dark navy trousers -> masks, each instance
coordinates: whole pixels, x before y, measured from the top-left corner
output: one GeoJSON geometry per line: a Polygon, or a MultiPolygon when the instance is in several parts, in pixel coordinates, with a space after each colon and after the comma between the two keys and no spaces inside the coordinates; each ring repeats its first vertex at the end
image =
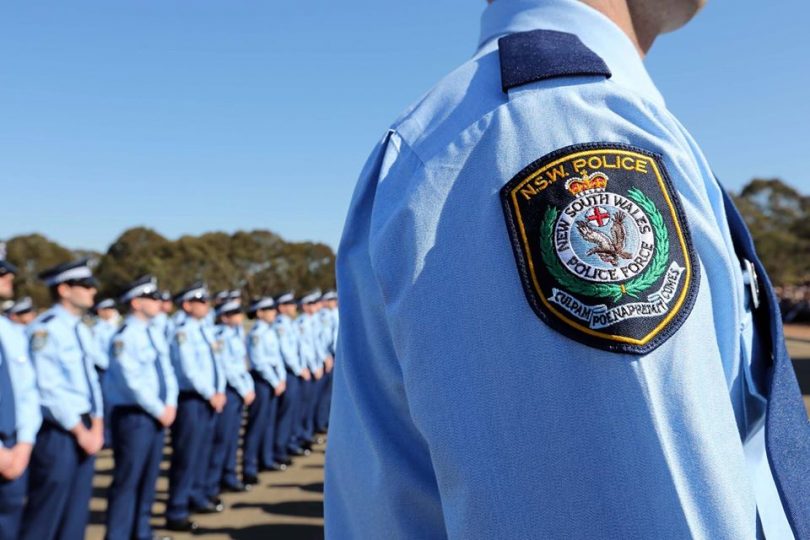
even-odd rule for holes
{"type": "Polygon", "coordinates": [[[300,381],[301,388],[300,393],[299,417],[297,434],[295,437],[296,442],[299,446],[305,443],[311,443],[314,437],[313,412],[313,403],[315,400],[317,389],[317,382],[313,376],[308,382],[302,379],[300,381]]]}
{"type": "Polygon", "coordinates": [[[324,373],[322,380],[322,384],[318,401],[315,418],[315,429],[320,432],[325,432],[328,428],[332,389],[333,369],[330,373],[324,373]]]}
{"type": "Polygon", "coordinates": [[[274,451],[278,400],[270,383],[263,378],[258,373],[252,372],[254,383],[256,398],[248,410],[248,421],[246,430],[243,457],[243,473],[248,476],[257,476],[259,469],[259,459],[261,458],[263,466],[270,466],[275,460],[274,451]]]}
{"type": "Polygon", "coordinates": [[[169,496],[166,513],[167,520],[182,520],[188,518],[191,506],[201,506],[207,503],[204,491],[214,433],[215,414],[207,400],[193,392],[181,392],[178,402],[177,417],[172,427],[172,457],[169,475],[169,496]]]}
{"type": "Polygon", "coordinates": [[[155,418],[138,407],[117,407],[112,410],[111,426],[113,437],[114,464],[113,481],[108,493],[107,524],[106,539],[111,540],[152,539],[150,520],[164,443],[164,429],[155,418]]]}
{"type": "Polygon", "coordinates": [[[215,420],[214,435],[209,464],[209,469],[206,475],[206,484],[205,493],[208,498],[219,496],[221,484],[235,485],[237,481],[236,472],[236,458],[243,407],[242,397],[231,387],[227,385],[226,392],[227,403],[221,414],[217,414],[215,420]]]}
{"type": "Polygon", "coordinates": [[[294,450],[299,444],[297,438],[300,422],[300,412],[301,388],[300,384],[303,380],[296,376],[289,370],[287,371],[286,388],[279,405],[278,418],[278,432],[279,442],[284,445],[285,450],[294,450]]]}
{"type": "MultiPolygon", "coordinates": [[[[19,533],[23,512],[28,480],[28,474],[27,469],[20,478],[11,481],[0,478],[0,540],[17,540],[19,533]]],[[[15,441],[14,437],[0,438],[5,448],[11,448],[15,445],[15,441]]]]}
{"type": "MultiPolygon", "coordinates": [[[[29,468],[29,480],[28,499],[22,520],[21,540],[71,540],[84,538],[89,515],[89,505],[92,493],[92,482],[96,457],[86,455],[77,444],[72,434],[46,420],[38,433],[29,468]]],[[[83,422],[90,428],[90,418],[84,415],[83,422]]]]}

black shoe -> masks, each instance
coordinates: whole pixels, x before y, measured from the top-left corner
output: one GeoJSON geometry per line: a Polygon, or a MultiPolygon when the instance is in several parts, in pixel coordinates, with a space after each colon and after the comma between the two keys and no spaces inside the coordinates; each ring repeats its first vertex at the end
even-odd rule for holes
{"type": "Polygon", "coordinates": [[[292,459],[288,458],[290,457],[286,457],[284,458],[279,460],[278,463],[285,465],[288,467],[292,465],[293,463],[292,459]]]}
{"type": "Polygon", "coordinates": [[[275,472],[287,471],[287,465],[282,463],[273,463],[268,469],[268,471],[275,472]]]}
{"type": "Polygon", "coordinates": [[[209,497],[210,502],[217,508],[221,507],[223,511],[224,509],[224,504],[222,500],[219,496],[209,497]]]}
{"type": "Polygon", "coordinates": [[[304,441],[303,444],[300,445],[302,449],[311,451],[312,450],[313,442],[311,441],[304,441]]]}
{"type": "Polygon", "coordinates": [[[288,449],[289,453],[294,456],[301,456],[308,455],[304,449],[299,447],[292,447],[288,449]]]}
{"type": "Polygon", "coordinates": [[[245,486],[249,488],[252,486],[258,485],[259,481],[257,477],[252,475],[244,475],[243,482],[245,486]]]}
{"type": "Polygon", "coordinates": [[[195,505],[191,505],[190,509],[192,513],[203,514],[210,514],[219,513],[224,510],[224,505],[220,504],[216,504],[209,501],[208,504],[202,505],[201,506],[195,505]]]}
{"type": "Polygon", "coordinates": [[[167,519],[165,529],[173,531],[186,532],[190,532],[194,531],[198,529],[198,524],[186,518],[179,520],[175,520],[167,519]]]}
{"type": "Polygon", "coordinates": [[[236,481],[238,482],[234,484],[221,484],[221,490],[224,492],[233,493],[237,493],[244,492],[248,490],[247,486],[244,483],[236,481]]]}

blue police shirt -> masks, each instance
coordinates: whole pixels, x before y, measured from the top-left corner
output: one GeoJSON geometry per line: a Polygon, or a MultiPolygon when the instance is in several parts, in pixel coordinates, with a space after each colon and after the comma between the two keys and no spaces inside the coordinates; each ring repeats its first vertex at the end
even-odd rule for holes
{"type": "Polygon", "coordinates": [[[44,417],[56,423],[67,431],[79,424],[83,413],[99,418],[103,417],[103,400],[97,374],[94,368],[94,353],[97,349],[89,328],[82,322],[80,317],[69,312],[58,303],[38,317],[30,327],[30,352],[35,370],[44,417]]]}
{"type": "MultiPolygon", "coordinates": [[[[28,342],[21,325],[15,324],[0,316],[0,362],[7,364],[8,372],[12,388],[15,412],[16,442],[34,444],[42,419],[34,369],[29,357],[28,342]]],[[[4,402],[5,396],[0,396],[0,402],[4,402]]]]}
{"type": "Polygon", "coordinates": [[[278,335],[282,358],[287,369],[291,371],[295,376],[300,376],[304,369],[308,367],[303,360],[299,350],[300,330],[291,318],[279,313],[274,324],[274,329],[278,335]]]}
{"type": "Polygon", "coordinates": [[[319,345],[322,357],[330,356],[334,356],[335,328],[335,320],[331,310],[327,308],[323,308],[317,312],[315,317],[317,324],[319,345]]]}
{"type": "Polygon", "coordinates": [[[178,383],[170,359],[168,346],[159,328],[152,326],[149,322],[130,314],[126,319],[124,325],[112,338],[110,349],[111,363],[106,379],[109,400],[112,406],[138,406],[155,418],[160,418],[166,406],[177,407],[178,383]]]}
{"type": "Polygon", "coordinates": [[[118,323],[112,323],[106,320],[98,319],[91,329],[95,341],[98,354],[94,357],[95,365],[99,368],[105,370],[109,368],[109,355],[107,354],[110,349],[110,345],[113,337],[119,328],[118,323]]]}
{"type": "Polygon", "coordinates": [[[216,393],[224,392],[226,382],[221,355],[222,343],[214,337],[213,328],[204,321],[186,316],[176,330],[171,345],[171,359],[178,381],[180,391],[191,391],[197,393],[206,399],[210,399],[216,393]]]}
{"type": "Polygon", "coordinates": [[[320,357],[320,347],[318,330],[315,326],[314,316],[303,313],[296,319],[295,323],[299,336],[299,352],[302,364],[313,372],[320,368],[324,359],[320,357]]]}
{"type": "Polygon", "coordinates": [[[272,386],[276,388],[282,381],[286,381],[286,372],[281,350],[280,340],[273,326],[259,319],[253,326],[248,334],[247,349],[251,369],[255,371],[272,386]]]}
{"type": "Polygon", "coordinates": [[[157,329],[163,337],[167,344],[167,346],[174,334],[174,320],[170,317],[165,312],[161,312],[150,320],[150,325],[157,329]]]}
{"type": "MultiPolygon", "coordinates": [[[[327,538],[688,538],[753,538],[759,511],[767,537],[790,537],[763,449],[751,444],[762,432],[764,382],[757,377],[767,356],[757,350],[746,304],[742,272],[729,234],[721,191],[699,146],[668,110],[628,37],[604,15],[575,0],[496,0],[483,14],[480,47],[475,56],[444,79],[396,122],[369,158],[356,188],[341,241],[337,269],[343,319],[334,385],[324,497],[327,538]],[[585,332],[567,334],[537,318],[549,309],[530,305],[524,287],[525,260],[516,255],[500,194],[506,185],[537,160],[569,146],[619,142],[660,156],[682,211],[676,221],[692,234],[678,248],[692,255],[691,311],[646,354],[615,353],[586,343],[585,332]],[[503,90],[498,37],[539,28],[574,34],[609,67],[612,76],[563,74],[503,90]]],[[[599,256],[614,263],[626,255],[615,244],[631,241],[616,233],[599,256]]],[[[527,197],[554,182],[552,176],[526,188],[527,197]]],[[[684,283],[683,268],[670,266],[674,282],[684,283]]],[[[674,230],[655,225],[656,242],[674,230]]],[[[579,184],[605,190],[598,177],[579,184]]],[[[605,162],[603,166],[630,167],[631,161],[605,162]]],[[[560,253],[571,245],[561,241],[550,247],[560,253]]],[[[582,235],[596,226],[583,218],[582,235]]],[[[622,175],[605,167],[607,178],[622,175]]],[[[636,227],[636,242],[647,230],[636,227]]],[[[583,290],[595,289],[580,279],[583,290]]]]}
{"type": "Polygon", "coordinates": [[[247,369],[247,349],[241,333],[241,326],[233,327],[225,325],[221,325],[216,328],[217,338],[223,343],[222,360],[227,383],[243,398],[249,393],[254,391],[254,383],[247,369]]]}

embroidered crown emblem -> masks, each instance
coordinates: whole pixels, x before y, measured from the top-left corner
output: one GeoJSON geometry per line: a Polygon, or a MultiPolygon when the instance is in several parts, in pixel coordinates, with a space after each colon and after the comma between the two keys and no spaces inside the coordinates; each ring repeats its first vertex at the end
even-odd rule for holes
{"type": "Polygon", "coordinates": [[[564,188],[577,198],[588,195],[605,191],[608,183],[608,178],[604,173],[598,172],[589,175],[584,171],[581,177],[573,177],[566,181],[564,188]]]}

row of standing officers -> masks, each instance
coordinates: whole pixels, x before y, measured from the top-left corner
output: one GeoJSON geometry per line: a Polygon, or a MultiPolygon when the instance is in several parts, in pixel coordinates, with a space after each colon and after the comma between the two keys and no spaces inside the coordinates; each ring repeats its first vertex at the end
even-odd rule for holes
{"type": "MultiPolygon", "coordinates": [[[[170,428],[172,449],[165,528],[175,531],[194,531],[193,513],[222,512],[221,491],[245,491],[255,484],[260,470],[285,470],[294,456],[308,454],[317,436],[327,430],[338,322],[336,293],[315,291],[297,299],[292,292],[254,300],[246,311],[255,321],[246,336],[240,291],[222,292],[212,300],[204,283],[195,283],[173,297],[159,289],[155,279],[148,275],[128,285],[116,302],[106,299],[94,305],[99,318],[91,328],[82,317],[93,306],[97,284],[85,259],[53,267],[39,276],[50,289],[54,306],[25,325],[35,315],[28,299],[14,304],[0,321],[0,539],[42,540],[83,538],[89,515],[95,457],[104,446],[112,446],[115,463],[106,516],[108,539],[154,539],[150,521],[166,430],[170,428]],[[247,413],[240,477],[236,460],[244,409],[247,413]],[[116,315],[118,305],[128,311],[122,323],[116,315]],[[173,303],[180,307],[172,316],[173,303]]],[[[16,267],[0,259],[0,297],[11,297],[16,267]]]]}

